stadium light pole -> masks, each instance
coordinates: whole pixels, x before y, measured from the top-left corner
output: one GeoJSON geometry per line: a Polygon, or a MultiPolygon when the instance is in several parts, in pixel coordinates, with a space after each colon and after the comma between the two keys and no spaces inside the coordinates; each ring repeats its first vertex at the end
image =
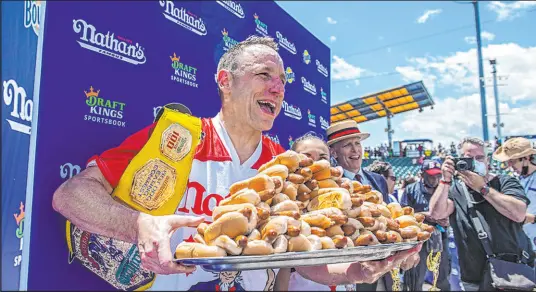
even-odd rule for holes
{"type": "Polygon", "coordinates": [[[501,123],[500,116],[499,102],[498,93],[497,74],[496,63],[496,59],[492,59],[491,61],[490,59],[490,64],[492,67],[493,80],[494,96],[495,101],[496,119],[496,123],[494,126],[498,127],[497,128],[498,139],[499,143],[502,143],[502,134],[501,127],[504,125],[501,123]]]}
{"type": "Polygon", "coordinates": [[[455,3],[462,4],[466,4],[473,3],[475,21],[476,31],[477,56],[478,60],[479,74],[479,85],[481,101],[481,113],[483,133],[483,140],[487,142],[489,139],[487,115],[487,110],[485,89],[482,52],[481,45],[481,32],[479,11],[478,0],[473,0],[469,2],[467,1],[454,1],[455,3]]]}
{"type": "Polygon", "coordinates": [[[478,0],[472,0],[473,4],[475,17],[476,29],[476,37],[478,58],[479,74],[479,82],[481,101],[481,113],[482,117],[483,137],[483,141],[489,141],[488,131],[487,110],[485,88],[484,79],[483,64],[481,44],[481,33],[480,22],[478,0]]]}

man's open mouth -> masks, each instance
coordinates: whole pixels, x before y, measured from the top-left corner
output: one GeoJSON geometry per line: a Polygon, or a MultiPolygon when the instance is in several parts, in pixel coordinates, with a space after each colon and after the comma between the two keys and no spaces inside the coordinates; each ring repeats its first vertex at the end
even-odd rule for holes
{"type": "Polygon", "coordinates": [[[258,103],[262,111],[268,114],[273,115],[275,114],[275,108],[276,106],[274,102],[261,100],[262,101],[258,101],[258,103]]]}
{"type": "Polygon", "coordinates": [[[349,157],[350,159],[355,160],[359,160],[360,158],[360,156],[358,155],[353,155],[349,157]]]}

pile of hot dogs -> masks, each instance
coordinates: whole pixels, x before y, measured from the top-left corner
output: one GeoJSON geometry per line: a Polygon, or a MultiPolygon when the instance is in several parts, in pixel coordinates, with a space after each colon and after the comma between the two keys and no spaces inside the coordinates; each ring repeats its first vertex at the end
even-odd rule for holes
{"type": "Polygon", "coordinates": [[[292,151],[286,151],[259,168],[259,173],[250,179],[233,184],[230,188],[230,196],[220,202],[213,212],[213,224],[202,223],[197,228],[197,233],[193,238],[195,242],[183,242],[176,247],[175,258],[220,257],[242,255],[267,255],[276,253],[309,251],[411,241],[423,241],[429,238],[434,227],[423,223],[424,215],[415,212],[409,207],[402,208],[398,203],[385,204],[381,194],[370,187],[342,177],[340,170],[330,166],[329,162],[324,160],[314,162],[306,156],[292,151]]]}

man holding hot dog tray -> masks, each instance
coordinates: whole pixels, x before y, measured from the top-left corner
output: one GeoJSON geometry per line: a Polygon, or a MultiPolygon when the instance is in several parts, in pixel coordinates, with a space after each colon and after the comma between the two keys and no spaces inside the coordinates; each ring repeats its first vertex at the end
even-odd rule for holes
{"type": "MultiPolygon", "coordinates": [[[[212,210],[229,192],[229,188],[233,183],[256,176],[259,167],[285,151],[281,146],[264,137],[261,132],[271,130],[275,118],[279,114],[284,96],[286,79],[282,60],[277,51],[277,46],[272,38],[252,36],[233,47],[222,56],[218,65],[216,80],[222,104],[220,112],[213,118],[196,119],[192,116],[166,111],[159,122],[151,125],[127,138],[121,145],[91,158],[85,170],[62,184],[54,194],[53,208],[82,230],[132,243],[137,244],[143,267],[157,274],[152,290],[188,290],[200,283],[207,283],[215,280],[212,273],[173,262],[172,247],[194,235],[198,225],[204,221],[211,222],[211,214],[203,211],[212,210]],[[173,215],[156,216],[128,207],[112,198],[111,193],[116,197],[131,198],[150,207],[158,206],[158,198],[152,198],[131,196],[122,189],[126,185],[134,192],[143,193],[136,189],[136,179],[147,179],[152,173],[143,171],[150,162],[153,169],[158,169],[163,177],[177,177],[177,184],[189,182],[184,194],[174,194],[170,201],[180,196],[173,215]],[[178,168],[174,170],[159,163],[166,159],[157,151],[147,151],[152,147],[164,147],[170,143],[174,146],[160,151],[176,165],[183,163],[185,169],[191,167],[188,177],[183,177],[185,172],[178,168]],[[207,202],[208,206],[198,206],[190,196],[193,191],[201,192],[204,197],[216,198],[207,202]],[[184,148],[197,138],[199,143],[189,152],[184,148]],[[177,144],[170,129],[178,130],[181,144],[177,144]],[[171,126],[165,129],[160,126],[166,123],[171,126]],[[168,144],[161,144],[160,137],[168,144]],[[200,216],[188,216],[193,213],[200,216]]],[[[415,250],[398,254],[384,261],[386,265],[373,264],[376,270],[363,272],[364,267],[361,263],[319,266],[315,275],[306,274],[308,278],[321,283],[338,284],[372,282],[391,268],[393,262],[400,262],[419,251],[420,245],[415,250]]],[[[273,288],[274,275],[267,270],[242,272],[240,276],[244,290],[269,290],[273,288]]]]}

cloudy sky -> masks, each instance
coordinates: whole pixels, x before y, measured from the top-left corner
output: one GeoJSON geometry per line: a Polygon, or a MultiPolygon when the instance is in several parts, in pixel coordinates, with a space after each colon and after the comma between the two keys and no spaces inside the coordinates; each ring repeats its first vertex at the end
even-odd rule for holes
{"type": "MultiPolygon", "coordinates": [[[[480,98],[478,86],[478,69],[473,8],[471,4],[456,3],[452,1],[439,2],[324,2],[278,1],[278,4],[332,49],[332,77],[331,100],[332,104],[413,82],[422,80],[436,103],[433,110],[426,108],[423,113],[415,112],[402,113],[393,117],[394,140],[415,139],[432,139],[436,142],[449,143],[468,135],[482,137],[480,98]]],[[[497,130],[491,126],[495,123],[495,107],[489,59],[496,59],[500,86],[499,91],[501,122],[505,124],[503,135],[536,134],[536,34],[536,1],[480,2],[481,33],[484,61],[489,131],[490,137],[495,137],[497,130]]],[[[366,144],[371,146],[387,142],[385,118],[360,124],[361,130],[372,134],[366,144]]]]}

